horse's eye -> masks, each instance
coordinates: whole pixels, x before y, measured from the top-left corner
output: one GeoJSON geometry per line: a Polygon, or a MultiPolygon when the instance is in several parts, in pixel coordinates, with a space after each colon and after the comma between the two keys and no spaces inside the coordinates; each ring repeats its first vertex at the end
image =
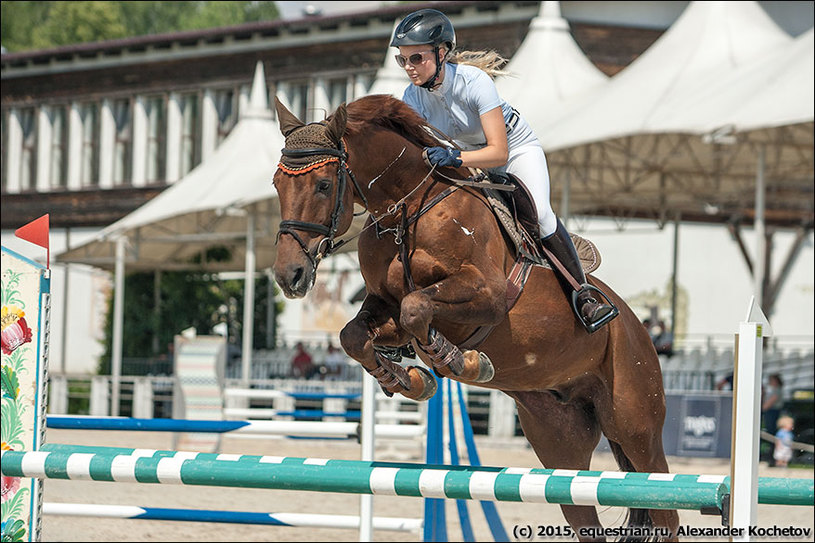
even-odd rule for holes
{"type": "Polygon", "coordinates": [[[328,194],[330,190],[332,185],[330,180],[326,179],[322,179],[317,182],[316,191],[323,194],[328,194]]]}

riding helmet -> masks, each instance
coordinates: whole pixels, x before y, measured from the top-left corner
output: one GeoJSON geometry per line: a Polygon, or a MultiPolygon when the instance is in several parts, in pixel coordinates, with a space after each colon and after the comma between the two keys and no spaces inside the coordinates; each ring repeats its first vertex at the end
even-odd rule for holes
{"type": "Polygon", "coordinates": [[[432,9],[422,9],[407,15],[396,28],[390,46],[395,47],[407,45],[416,45],[431,44],[435,47],[446,44],[450,52],[455,48],[456,40],[454,28],[448,17],[438,10],[432,9]]]}

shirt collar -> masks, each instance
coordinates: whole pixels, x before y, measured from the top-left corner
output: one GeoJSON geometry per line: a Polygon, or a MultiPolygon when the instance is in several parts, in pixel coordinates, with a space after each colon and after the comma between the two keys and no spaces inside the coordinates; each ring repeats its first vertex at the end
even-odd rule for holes
{"type": "Polygon", "coordinates": [[[456,71],[456,65],[451,63],[447,62],[444,69],[445,73],[444,79],[441,84],[433,93],[444,94],[448,94],[453,87],[456,71]]]}

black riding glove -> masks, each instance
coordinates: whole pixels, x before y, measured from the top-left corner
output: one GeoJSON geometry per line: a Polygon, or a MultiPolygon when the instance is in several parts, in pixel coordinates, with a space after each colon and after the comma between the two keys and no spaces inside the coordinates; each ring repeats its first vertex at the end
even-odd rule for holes
{"type": "Polygon", "coordinates": [[[427,165],[431,167],[435,166],[440,167],[459,167],[463,164],[460,158],[461,153],[458,149],[454,149],[445,147],[425,147],[423,153],[423,158],[427,165]]]}

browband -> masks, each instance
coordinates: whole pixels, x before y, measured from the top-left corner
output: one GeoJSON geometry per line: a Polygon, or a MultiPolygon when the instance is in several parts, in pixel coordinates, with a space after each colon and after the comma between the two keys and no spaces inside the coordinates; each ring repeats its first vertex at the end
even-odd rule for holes
{"type": "Polygon", "coordinates": [[[339,157],[347,160],[347,154],[342,150],[334,148],[320,148],[298,149],[294,149],[282,148],[282,155],[294,158],[302,158],[311,156],[328,155],[339,157]]]}

